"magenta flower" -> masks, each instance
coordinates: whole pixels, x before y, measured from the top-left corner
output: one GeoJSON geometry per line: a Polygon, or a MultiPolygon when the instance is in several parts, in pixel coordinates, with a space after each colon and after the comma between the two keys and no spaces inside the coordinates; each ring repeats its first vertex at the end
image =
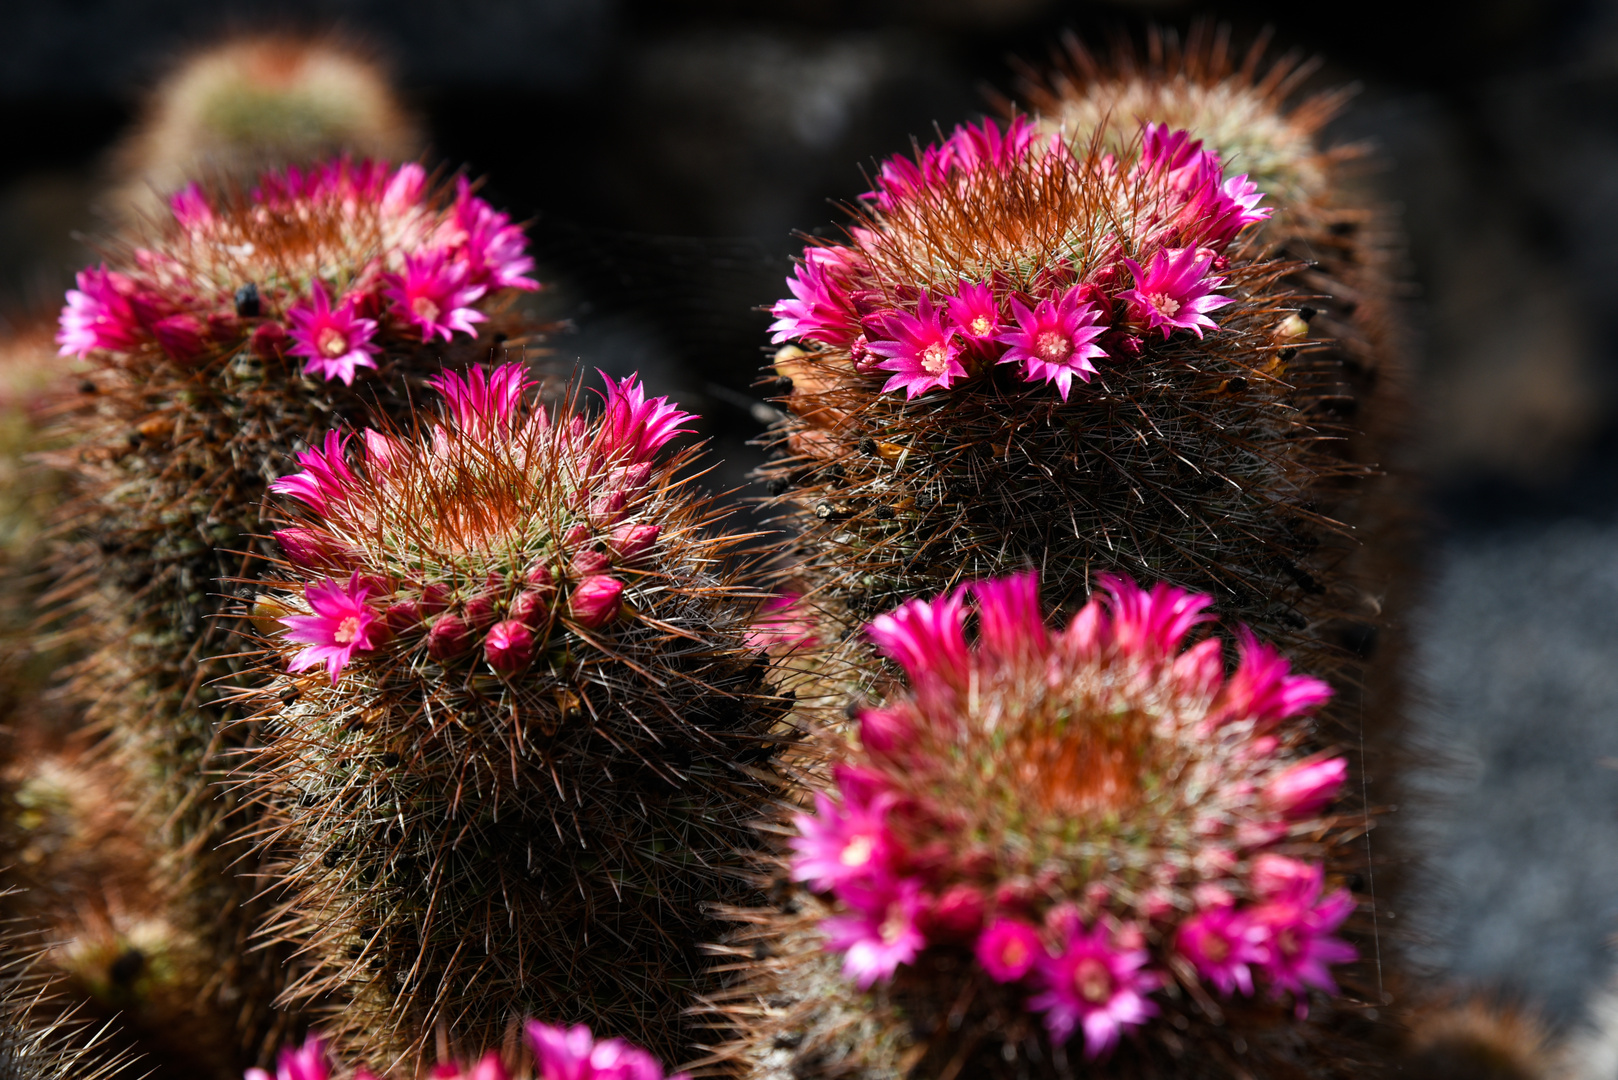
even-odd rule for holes
{"type": "MultiPolygon", "coordinates": [[[[432,1080],[509,1080],[509,1075],[500,1059],[499,1052],[490,1050],[471,1066],[441,1065],[435,1067],[431,1074],[432,1080]]],[[[357,1074],[355,1080],[362,1080],[362,1076],[357,1074]]]]}
{"type": "Polygon", "coordinates": [[[1251,912],[1253,923],[1264,935],[1267,956],[1262,969],[1276,991],[1285,990],[1301,997],[1309,986],[1334,994],[1337,988],[1329,970],[1330,965],[1355,961],[1358,952],[1349,944],[1331,935],[1355,909],[1356,903],[1346,890],[1339,890],[1317,902],[1323,883],[1323,869],[1316,866],[1307,882],[1301,882],[1251,912]]]}
{"type": "Polygon", "coordinates": [[[400,316],[422,330],[422,342],[430,342],[436,334],[448,342],[456,331],[476,336],[474,323],[485,321],[486,316],[469,306],[486,293],[486,286],[469,284],[470,267],[464,260],[449,261],[443,249],[433,249],[417,255],[405,255],[405,273],[384,275],[388,285],[386,294],[400,316]]]}
{"type": "Polygon", "coordinates": [[[528,388],[533,385],[525,365],[518,363],[507,363],[497,367],[491,372],[481,365],[471,365],[464,374],[448,371],[428,380],[428,384],[443,395],[450,415],[459,429],[485,437],[505,429],[528,388]]]}
{"type": "Polygon", "coordinates": [[[903,388],[910,399],[935,387],[949,388],[954,379],[965,377],[967,370],[957,361],[962,347],[955,340],[955,331],[944,326],[942,312],[936,310],[926,295],[919,299],[917,315],[893,311],[877,320],[889,338],[869,341],[867,347],[872,354],[887,358],[875,365],[876,369],[895,372],[882,387],[882,393],[903,388]]]}
{"type": "Polygon", "coordinates": [[[693,416],[682,411],[665,396],[647,400],[636,375],[631,374],[619,382],[602,372],[602,377],[607,386],[604,411],[593,446],[597,452],[611,458],[622,455],[633,461],[647,460],[672,439],[691,430],[678,426],[693,416]]]}
{"type": "Polygon", "coordinates": [[[1032,311],[1018,299],[1012,299],[1012,309],[1019,329],[1001,332],[997,340],[1009,347],[998,363],[1024,362],[1024,380],[1031,382],[1041,379],[1056,383],[1062,399],[1066,400],[1075,374],[1086,383],[1097,370],[1089,360],[1107,356],[1106,351],[1093,343],[1108,327],[1098,324],[1102,313],[1097,307],[1082,300],[1083,286],[1071,286],[1055,302],[1046,298],[1032,311]]]}
{"type": "Polygon", "coordinates": [[[1255,925],[1249,917],[1228,904],[1205,910],[1185,921],[1180,927],[1176,937],[1177,950],[1191,962],[1201,977],[1215,986],[1222,995],[1229,996],[1238,989],[1245,995],[1253,994],[1251,965],[1263,963],[1269,955],[1262,943],[1266,932],[1255,925]]]}
{"type": "Polygon", "coordinates": [[[1264,789],[1263,798],[1267,806],[1283,815],[1291,817],[1305,817],[1314,815],[1332,800],[1347,778],[1347,762],[1345,758],[1337,757],[1294,765],[1277,775],[1264,789]]]}
{"type": "MultiPolygon", "coordinates": [[[[301,1047],[289,1047],[282,1049],[278,1055],[274,1080],[328,1080],[331,1075],[331,1064],[323,1040],[316,1034],[310,1033],[301,1047]]],[[[262,1069],[250,1068],[244,1074],[245,1080],[272,1080],[271,1075],[262,1069]]]]}
{"type": "Polygon", "coordinates": [[[796,853],[792,861],[791,879],[808,883],[812,889],[822,892],[830,891],[851,883],[869,885],[878,879],[883,879],[896,864],[900,852],[886,824],[886,816],[893,803],[893,797],[884,793],[868,801],[849,797],[841,808],[822,791],[815,794],[816,814],[797,814],[793,820],[801,835],[790,839],[789,845],[796,853]]]}
{"type": "Polygon", "coordinates": [[[963,677],[971,664],[963,627],[964,591],[958,590],[932,601],[909,600],[892,612],[878,616],[866,627],[866,634],[882,653],[899,664],[913,682],[920,683],[937,676],[952,682],[963,677]]]}
{"type": "Polygon", "coordinates": [[[183,230],[192,231],[207,228],[215,222],[215,216],[211,206],[197,183],[192,181],[169,197],[169,207],[176,222],[183,230]]]}
{"type": "Polygon", "coordinates": [[[358,316],[355,297],[349,296],[333,311],[325,286],[317,280],[311,286],[311,302],[301,302],[287,310],[292,344],[287,353],[308,358],[304,371],[309,376],[323,376],[328,381],[338,377],[347,385],[351,384],[358,367],[376,368],[373,357],[381,350],[371,342],[378,325],[375,320],[358,316]]]}
{"type": "Polygon", "coordinates": [[[946,301],[946,309],[958,333],[975,347],[984,348],[994,340],[1001,329],[1002,318],[998,302],[990,285],[986,283],[972,283],[962,280],[959,285],[957,294],[946,301]]]}
{"type": "Polygon", "coordinates": [[[769,598],[760,607],[746,638],[748,647],[762,649],[777,647],[789,649],[801,646],[812,646],[818,642],[815,621],[802,596],[796,593],[789,592],[769,598]]]}
{"type": "Polygon", "coordinates": [[[1066,1041],[1081,1024],[1085,1034],[1085,1058],[1094,1060],[1112,1049],[1124,1026],[1141,1024],[1159,1011],[1144,995],[1159,987],[1159,978],[1153,973],[1139,970],[1149,957],[1146,949],[1114,950],[1104,926],[1098,925],[1087,933],[1079,926],[1072,931],[1065,951],[1058,957],[1041,957],[1040,971],[1046,989],[1028,1000],[1029,1008],[1045,1012],[1046,1027],[1056,1041],[1066,1041]]]}
{"type": "Polygon", "coordinates": [[[1202,158],[1202,140],[1193,140],[1189,132],[1183,129],[1171,129],[1165,123],[1146,123],[1142,132],[1142,151],[1138,166],[1142,172],[1168,174],[1187,166],[1199,164],[1202,158]]]}
{"type": "Polygon", "coordinates": [[[1112,599],[1112,635],[1119,649],[1127,655],[1146,657],[1154,654],[1172,656],[1194,627],[1213,618],[1205,611],[1212,603],[1211,597],[1182,590],[1161,582],[1146,591],[1128,579],[1109,574],[1100,574],[1097,579],[1112,599]]]}
{"type": "Polygon", "coordinates": [[[569,599],[569,613],[574,620],[586,627],[594,629],[604,626],[617,617],[622,605],[623,583],[608,575],[595,574],[586,577],[575,587],[569,599]]]}
{"type": "Polygon", "coordinates": [[[103,267],[81,270],[76,277],[78,288],[66,292],[67,303],[61,310],[56,341],[60,347],[59,355],[85,357],[90,350],[98,348],[126,351],[136,346],[143,337],[142,326],[130,298],[135,290],[134,283],[124,275],[103,267]]]}
{"type": "Polygon", "coordinates": [[[845,952],[843,974],[864,991],[880,980],[890,978],[899,965],[912,962],[927,942],[918,925],[918,920],[926,906],[919,882],[907,879],[897,883],[883,882],[869,890],[846,898],[855,909],[855,914],[825,919],[821,925],[827,937],[827,949],[845,952]]]}
{"type": "Polygon", "coordinates": [[[979,126],[968,124],[956,127],[949,141],[953,148],[955,157],[961,168],[970,171],[986,167],[1004,170],[1016,163],[1034,143],[1037,133],[1035,126],[1026,116],[1017,116],[1010,121],[1003,134],[993,118],[985,118],[979,126]]]}
{"type": "Polygon", "coordinates": [[[324,663],[334,685],[338,682],[340,673],[356,652],[372,650],[381,642],[385,630],[366,603],[372,588],[355,572],[346,587],[328,578],[325,582],[305,585],[305,596],[314,614],[287,616],[278,620],[288,628],[285,636],[288,640],[307,645],[289,661],[289,670],[296,672],[324,663]]]}
{"type": "Polygon", "coordinates": [[[1129,301],[1134,317],[1147,323],[1148,329],[1161,328],[1165,340],[1176,329],[1190,329],[1201,339],[1203,328],[1218,329],[1206,313],[1233,302],[1230,298],[1211,294],[1212,290],[1224,283],[1223,277],[1206,277],[1214,257],[1214,253],[1189,246],[1181,249],[1168,248],[1159,251],[1145,270],[1132,259],[1126,258],[1122,261],[1135,280],[1134,288],[1121,292],[1120,298],[1129,301]]]}
{"type": "Polygon", "coordinates": [[[495,623],[485,638],[485,657],[490,666],[499,674],[508,676],[520,672],[532,661],[535,650],[535,637],[529,628],[516,618],[495,623]]]}
{"type": "Polygon", "coordinates": [[[453,219],[464,234],[464,255],[470,267],[470,284],[496,288],[511,287],[527,291],[538,290],[539,283],[525,275],[534,267],[534,259],[527,254],[527,237],[520,227],[512,224],[507,214],[496,211],[485,201],[471,193],[471,185],[463,176],[457,179],[457,195],[453,219]]]}
{"type": "Polygon", "coordinates": [[[1271,853],[1265,853],[1256,857],[1250,879],[1250,885],[1258,899],[1265,901],[1301,895],[1317,895],[1324,881],[1323,867],[1296,859],[1271,853]]]}
{"type": "Polygon", "coordinates": [[[1332,689],[1319,679],[1290,673],[1290,662],[1272,646],[1259,640],[1243,627],[1238,636],[1238,665],[1224,689],[1224,714],[1228,716],[1251,716],[1260,727],[1270,725],[1320,706],[1332,696],[1332,689]]]}
{"type": "Polygon", "coordinates": [[[297,461],[306,471],[280,478],[270,483],[269,490],[276,493],[293,495],[323,515],[328,515],[330,500],[344,497],[357,478],[348,465],[346,459],[347,437],[335,432],[328,432],[321,448],[312,447],[297,454],[297,461]]]}
{"type": "MultiPolygon", "coordinates": [[[[536,1058],[537,1080],[664,1080],[664,1071],[661,1065],[645,1051],[618,1039],[595,1040],[587,1026],[577,1025],[566,1029],[529,1020],[525,1026],[525,1033],[536,1058]]],[[[688,1074],[679,1073],[666,1080],[689,1080],[688,1074]]]]}
{"type": "Polygon", "coordinates": [[[1273,209],[1256,205],[1264,197],[1256,185],[1244,174],[1229,178],[1208,192],[1204,205],[1196,207],[1202,218],[1201,229],[1209,241],[1221,245],[1228,244],[1245,226],[1265,220],[1271,216],[1273,209]]]}
{"type": "Polygon", "coordinates": [[[174,314],[152,321],[149,326],[152,336],[170,356],[183,362],[196,359],[206,348],[207,329],[199,318],[188,314],[174,314]]]}
{"type": "Polygon", "coordinates": [[[860,334],[860,319],[853,306],[846,284],[847,267],[840,249],[813,246],[805,251],[803,262],[786,282],[794,298],[780,301],[771,309],[777,320],[771,325],[772,341],[778,344],[789,340],[818,341],[826,344],[847,346],[860,334]]]}
{"type": "Polygon", "coordinates": [[[1001,578],[981,580],[972,584],[969,589],[977,602],[979,625],[979,649],[1006,659],[1012,659],[1029,652],[1044,653],[1050,644],[1039,596],[1038,573],[1031,570],[1001,578]]]}
{"type": "Polygon", "coordinates": [[[396,218],[421,205],[426,189],[427,177],[425,169],[420,164],[412,162],[400,166],[388,181],[383,191],[380,204],[383,215],[396,218]]]}
{"type": "Polygon", "coordinates": [[[975,955],[983,968],[996,982],[1009,983],[1022,978],[1032,970],[1045,954],[1037,929],[1022,921],[1002,917],[997,919],[980,936],[975,947],[975,955]]]}

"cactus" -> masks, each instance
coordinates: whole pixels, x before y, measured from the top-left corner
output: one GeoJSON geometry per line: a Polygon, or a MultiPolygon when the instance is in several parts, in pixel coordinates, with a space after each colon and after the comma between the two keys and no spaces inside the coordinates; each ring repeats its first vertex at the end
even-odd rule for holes
{"type": "Polygon", "coordinates": [[[162,200],[195,179],[249,183],[262,170],[342,155],[395,160],[415,158],[426,146],[417,122],[401,104],[380,64],[355,44],[330,35],[251,34],[209,44],[180,59],[148,93],[135,127],[113,152],[111,164],[120,178],[105,202],[120,219],[129,223],[164,210],[162,200]]]}
{"type": "Polygon", "coordinates": [[[347,452],[352,437],[332,433],[274,488],[303,504],[299,524],[276,533],[286,555],[285,575],[268,582],[252,610],[284,675],[270,687],[276,703],[260,717],[270,737],[248,768],[285,823],[264,838],[286,890],[278,932],[302,945],[306,968],[291,996],[336,1001],[333,1029],[357,1053],[409,1057],[438,1024],[471,1043],[496,1041],[515,1008],[602,1024],[671,1057],[693,1036],[681,1014],[703,964],[695,943],[715,933],[705,906],[752,895],[745,879],[754,822],[777,795],[778,722],[787,707],[767,684],[768,664],[748,625],[760,596],[744,587],[736,537],[713,533],[716,511],[681,478],[694,452],[660,453],[688,416],[662,398],[648,400],[634,377],[606,384],[604,413],[590,421],[566,404],[553,413],[525,403],[523,372],[513,365],[438,378],[442,412],[419,432],[365,430],[357,462],[347,452]]]}
{"type": "Polygon", "coordinates": [[[254,191],[207,192],[193,184],[175,195],[166,219],[123,236],[110,248],[110,263],[82,271],[60,318],[60,352],[88,361],[81,395],[58,429],[66,448],[47,459],[67,474],[73,498],[62,510],[63,538],[55,558],[59,610],[73,611],[90,650],[70,688],[107,736],[149,832],[160,837],[167,864],[158,872],[194,895],[192,932],[215,943],[234,1028],[249,1047],[272,1035],[266,1010],[279,980],[280,958],[272,951],[248,955],[253,887],[225,869],[242,852],[219,848],[245,811],[210,789],[232,737],[251,741],[250,729],[220,729],[231,716],[229,679],[243,667],[229,641],[221,579],[251,579],[275,549],[261,534],[260,509],[280,462],[335,420],[369,415],[404,416],[432,373],[482,357],[523,323],[511,309],[514,292],[533,288],[522,233],[459,182],[453,189],[431,182],[421,166],[341,161],[265,174],[254,191]]]}
{"type": "Polygon", "coordinates": [[[102,1080],[128,1072],[129,1055],[110,1048],[111,1033],[107,1026],[94,1031],[70,1010],[62,1010],[58,987],[40,960],[38,941],[14,930],[0,938],[0,950],[6,957],[0,964],[0,1074],[18,1080],[102,1080]]]}
{"type": "Polygon", "coordinates": [[[858,738],[832,767],[835,795],[817,791],[814,812],[797,815],[786,872],[806,889],[788,911],[739,913],[751,925],[731,951],[765,956],[736,965],[751,973],[726,1010],[745,1035],[720,1053],[754,1077],[1063,1076],[1080,1055],[1104,1076],[1350,1075],[1321,1052],[1329,1036],[1301,1018],[1338,992],[1331,969],[1355,959],[1355,949],[1334,935],[1357,903],[1325,878],[1352,830],[1327,811],[1348,772],[1344,758],[1310,752],[1308,715],[1332,693],[1243,629],[1233,639],[1194,635],[1212,598],[1113,578],[1061,631],[1047,628],[1034,572],[971,585],[979,640],[967,643],[965,588],[931,601],[913,600],[872,622],[867,634],[907,677],[882,705],[858,710],[858,738]],[[1227,676],[1224,652],[1233,643],[1236,664],[1227,676]]]}

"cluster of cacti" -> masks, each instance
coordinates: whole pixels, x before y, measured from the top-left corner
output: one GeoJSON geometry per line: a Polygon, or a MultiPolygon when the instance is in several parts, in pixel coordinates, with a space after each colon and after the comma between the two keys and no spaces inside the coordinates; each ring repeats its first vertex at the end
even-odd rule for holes
{"type": "MultiPolygon", "coordinates": [[[[57,342],[88,369],[59,427],[73,498],[62,511],[55,594],[90,649],[68,688],[103,735],[107,762],[72,775],[113,787],[145,834],[114,869],[166,917],[123,922],[60,953],[95,998],[142,1005],[111,971],[186,990],[254,1060],[314,1016],[347,1058],[420,1073],[432,1044],[508,1048],[433,1075],[506,1080],[522,1015],[582,1023],[737,1078],[1066,1076],[1081,1059],[1121,1077],[1345,1075],[1380,1059],[1337,990],[1357,983],[1355,897],[1368,821],[1332,724],[1358,707],[1379,564],[1356,553],[1375,461],[1341,402],[1367,402],[1384,341],[1330,345],[1310,317],[1349,317],[1308,246],[1330,240],[1376,298],[1375,260],[1354,261],[1356,212],[1327,208],[1328,162],[1312,145],[1325,104],[1287,111],[1287,67],[1261,79],[1201,44],[1169,60],[1105,73],[1080,51],[1027,116],[982,121],[882,165],[843,242],[811,245],[776,311],[774,369],[787,411],[766,476],[793,537],[768,563],[701,488],[700,451],[671,447],[689,416],[632,377],[606,380],[599,409],[498,354],[531,329],[514,300],[535,285],[523,231],[458,182],[347,157],[265,173],[251,190],[189,183],[69,291],[57,342]]],[[[652,1056],[586,1030],[529,1025],[537,1080],[663,1080],[652,1056]]],[[[103,864],[38,824],[6,835],[84,891],[103,864]]],[[[55,821],[91,822],[93,808],[37,772],[8,778],[11,802],[56,793],[55,821]]],[[[277,1080],[326,1080],[336,1069],[316,1037],[281,1055],[277,1080]]]]}
{"type": "Polygon", "coordinates": [[[679,1013],[704,964],[694,945],[712,934],[705,904],[743,901],[754,825],[778,794],[771,766],[786,705],[770,692],[767,661],[749,636],[758,594],[745,586],[735,538],[714,530],[712,506],[681,475],[693,455],[661,452],[688,416],[662,398],[648,399],[634,378],[606,382],[604,412],[589,420],[568,401],[550,411],[526,401],[521,367],[439,377],[440,415],[417,418],[418,432],[366,429],[358,461],[338,434],[299,456],[305,470],[271,485],[304,504],[306,524],[279,531],[290,575],[269,581],[253,610],[273,639],[291,674],[269,687],[277,703],[262,715],[268,742],[255,767],[286,821],[266,841],[285,850],[282,933],[301,943],[311,968],[296,992],[341,999],[340,1031],[365,1051],[409,1050],[441,1020],[471,1041],[496,1039],[515,1008],[573,1018],[603,1017],[668,1055],[690,1040],[679,1013]]]}

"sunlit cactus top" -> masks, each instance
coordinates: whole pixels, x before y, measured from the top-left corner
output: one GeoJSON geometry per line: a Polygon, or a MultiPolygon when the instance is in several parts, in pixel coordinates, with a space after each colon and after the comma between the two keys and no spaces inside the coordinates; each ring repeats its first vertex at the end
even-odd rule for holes
{"type": "Polygon", "coordinates": [[[367,429],[358,461],[349,460],[351,438],[330,432],[322,444],[297,455],[303,471],[274,482],[271,490],[296,497],[314,513],[311,523],[275,534],[291,563],[319,575],[302,588],[311,613],[284,617],[287,641],[303,645],[289,660],[293,671],[323,664],[335,683],[350,662],[484,667],[501,677],[518,677],[563,627],[589,637],[616,621],[625,608],[626,587],[656,578],[638,567],[669,523],[648,514],[647,486],[655,478],[666,484],[669,462],[653,462],[689,417],[663,398],[648,399],[633,375],[618,383],[606,377],[605,411],[594,424],[579,416],[550,417],[544,408],[525,405],[526,369],[512,363],[495,369],[443,374],[432,383],[444,395],[443,412],[424,441],[367,429]]]}
{"type": "MultiPolygon", "coordinates": [[[[690,1080],[685,1072],[666,1076],[663,1066],[649,1053],[620,1039],[595,1039],[588,1027],[581,1025],[566,1028],[529,1020],[524,1025],[525,1042],[533,1057],[533,1069],[509,1069],[499,1052],[491,1050],[472,1063],[440,1063],[429,1074],[437,1080],[511,1080],[515,1077],[536,1080],[690,1080]]],[[[330,1080],[335,1074],[352,1075],[355,1080],[376,1080],[368,1068],[342,1069],[334,1063],[329,1049],[319,1035],[311,1034],[302,1045],[281,1050],[274,1075],[257,1068],[246,1070],[245,1080],[330,1080]]]]}
{"type": "MultiPolygon", "coordinates": [[[[817,794],[815,813],[798,816],[791,875],[827,897],[835,914],[821,925],[829,948],[845,952],[844,973],[863,987],[905,977],[933,951],[970,957],[979,977],[1014,989],[1058,1043],[1082,1030],[1086,1055],[1107,1053],[1124,1029],[1148,1021],[1169,995],[1252,994],[1259,987],[1295,996],[1301,1011],[1308,989],[1336,991],[1329,966],[1354,958],[1354,950],[1332,934],[1356,907],[1348,892],[1327,890],[1323,867],[1328,805],[1345,778],[1344,758],[1301,754],[1303,717],[1331,692],[1244,631],[1237,636],[1234,669],[1226,675],[1223,639],[1195,635],[1210,599],[1161,585],[1147,591],[1116,577],[1063,630],[1046,627],[1032,573],[974,584],[977,641],[968,643],[966,591],[907,604],[873,622],[867,633],[907,675],[907,686],[884,705],[861,711],[859,748],[834,768],[837,795],[817,794]]],[[[916,976],[924,987],[945,967],[916,976]]]]}
{"type": "Polygon", "coordinates": [[[794,296],[775,305],[774,341],[813,343],[847,354],[857,372],[889,374],[881,390],[913,396],[965,382],[999,364],[1014,364],[1026,382],[1052,383],[1065,401],[1075,378],[1088,383],[1100,362],[1121,362],[1139,353],[1145,338],[1218,330],[1212,313],[1233,301],[1220,293],[1225,249],[1243,228],[1269,216],[1246,176],[1226,176],[1220,158],[1184,132],[1149,124],[1121,155],[1072,149],[1059,137],[1036,137],[1034,126],[1019,116],[1002,131],[993,120],[959,128],[942,142],[883,163],[845,244],[811,245],[789,286],[794,296]]]}
{"type": "Polygon", "coordinates": [[[433,183],[421,165],[342,160],[265,174],[252,192],[211,196],[194,183],[171,197],[168,216],[137,238],[113,268],[105,264],[81,271],[62,311],[57,339],[62,354],[84,356],[99,350],[132,355],[150,350],[184,364],[201,364],[248,346],[260,359],[300,358],[306,376],[351,383],[358,368],[373,368],[387,340],[448,341],[456,334],[475,335],[491,297],[502,290],[535,290],[525,233],[458,178],[453,189],[433,183]]]}

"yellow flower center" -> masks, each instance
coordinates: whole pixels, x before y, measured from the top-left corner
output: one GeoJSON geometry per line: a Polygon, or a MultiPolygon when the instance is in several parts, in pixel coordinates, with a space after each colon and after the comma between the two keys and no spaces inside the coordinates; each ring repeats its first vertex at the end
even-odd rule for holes
{"type": "Polygon", "coordinates": [[[993,328],[993,323],[987,315],[979,315],[974,317],[970,325],[970,329],[973,335],[979,337],[986,336],[993,328]]]}
{"type": "Polygon", "coordinates": [[[329,326],[322,329],[318,336],[316,344],[318,351],[327,358],[337,358],[348,351],[348,345],[346,335],[334,328],[329,326]]]}
{"type": "Polygon", "coordinates": [[[1072,975],[1074,989],[1083,1000],[1092,1004],[1099,1005],[1106,1003],[1112,997],[1112,980],[1110,972],[1102,962],[1094,958],[1087,957],[1077,964],[1072,975]]]}
{"type": "Polygon", "coordinates": [[[942,373],[945,369],[949,361],[949,352],[942,343],[935,343],[926,347],[921,354],[922,367],[929,373],[935,375],[942,373]]]}
{"type": "Polygon", "coordinates": [[[861,834],[852,839],[841,852],[840,861],[843,866],[856,867],[865,865],[871,858],[874,847],[874,840],[868,835],[861,834]]]}
{"type": "Polygon", "coordinates": [[[361,628],[358,616],[348,616],[342,620],[333,636],[335,642],[339,644],[348,644],[354,642],[360,634],[361,628]]]}
{"type": "Polygon", "coordinates": [[[1148,301],[1166,318],[1173,318],[1181,306],[1180,302],[1164,294],[1148,294],[1148,301]]]}
{"type": "Polygon", "coordinates": [[[1059,362],[1066,359],[1072,351],[1071,341],[1061,333],[1054,331],[1044,331],[1036,339],[1036,353],[1042,359],[1048,362],[1059,362]]]}
{"type": "Polygon", "coordinates": [[[439,306],[428,297],[417,297],[412,302],[411,308],[414,314],[424,322],[434,323],[438,320],[441,310],[439,306]]]}

